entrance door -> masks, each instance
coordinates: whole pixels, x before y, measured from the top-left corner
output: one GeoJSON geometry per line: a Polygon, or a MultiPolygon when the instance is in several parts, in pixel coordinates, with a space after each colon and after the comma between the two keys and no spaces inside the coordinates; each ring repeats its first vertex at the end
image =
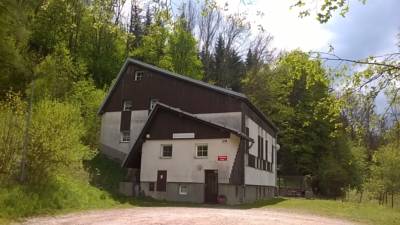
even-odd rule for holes
{"type": "Polygon", "coordinates": [[[205,198],[205,202],[208,203],[215,203],[217,202],[218,188],[218,174],[217,170],[205,170],[205,194],[204,192],[205,198]]]}
{"type": "Polygon", "coordinates": [[[163,170],[162,171],[158,171],[157,176],[157,185],[156,190],[160,192],[165,192],[166,190],[167,173],[167,171],[163,170]]]}

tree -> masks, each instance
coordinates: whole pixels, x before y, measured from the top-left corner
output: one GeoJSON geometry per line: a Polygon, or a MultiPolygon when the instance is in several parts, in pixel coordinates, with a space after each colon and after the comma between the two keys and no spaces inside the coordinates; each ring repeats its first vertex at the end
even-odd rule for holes
{"type": "Polygon", "coordinates": [[[42,99],[46,98],[57,99],[64,99],[67,93],[71,91],[76,81],[85,78],[86,73],[86,69],[84,65],[74,62],[72,58],[69,53],[68,49],[65,46],[61,45],[55,47],[54,53],[48,55],[41,63],[36,66],[35,71],[35,75],[36,77],[34,86],[35,89],[40,90],[34,97],[36,99],[42,99]]]}
{"type": "Polygon", "coordinates": [[[259,108],[280,127],[279,141],[281,148],[278,154],[281,174],[290,175],[306,175],[311,174],[314,178],[313,189],[319,193],[334,196],[341,195],[344,187],[351,183],[351,168],[349,164],[352,158],[349,144],[343,133],[340,122],[340,102],[329,91],[330,80],[320,61],[310,59],[309,55],[298,50],[285,54],[278,60],[277,64],[271,67],[267,65],[258,70],[250,70],[243,81],[244,91],[255,104],[259,108]]]}
{"type": "Polygon", "coordinates": [[[187,26],[185,19],[182,18],[176,22],[175,22],[173,31],[170,35],[167,46],[166,54],[162,61],[161,66],[165,68],[169,68],[173,71],[199,80],[203,77],[202,67],[202,63],[199,58],[199,55],[197,51],[197,44],[195,39],[190,32],[188,32],[186,28],[187,26]]]}
{"type": "MultiPolygon", "coordinates": [[[[143,37],[142,41],[142,45],[138,48],[134,49],[132,56],[137,59],[144,61],[144,62],[158,66],[162,66],[162,61],[166,53],[166,49],[167,39],[169,36],[169,31],[166,26],[169,26],[170,22],[169,13],[165,11],[158,11],[155,15],[155,21],[146,28],[146,33],[143,37]]],[[[168,63],[164,62],[164,65],[168,65],[168,63]]]]}
{"type": "MultiPolygon", "coordinates": [[[[300,8],[299,16],[302,18],[308,16],[310,16],[313,10],[313,9],[317,8],[316,12],[316,16],[317,20],[321,23],[327,23],[332,17],[334,12],[339,11],[340,16],[345,17],[349,10],[349,4],[350,0],[325,0],[320,4],[319,8],[314,6],[315,2],[313,4],[311,1],[303,0],[296,0],[295,4],[291,6],[291,8],[296,7],[300,8]]],[[[360,0],[358,1],[364,4],[365,4],[367,0],[360,0]]]]}

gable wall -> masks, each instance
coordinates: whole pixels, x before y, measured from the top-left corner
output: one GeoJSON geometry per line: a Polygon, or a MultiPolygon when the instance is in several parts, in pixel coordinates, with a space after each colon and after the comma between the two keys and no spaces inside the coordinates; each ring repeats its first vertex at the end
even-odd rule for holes
{"type": "Polygon", "coordinates": [[[122,103],[124,99],[129,99],[133,100],[133,106],[134,110],[148,110],[151,98],[156,98],[161,102],[194,114],[205,113],[236,112],[241,112],[240,100],[237,98],[213,91],[204,87],[197,86],[185,81],[169,77],[159,73],[147,70],[131,64],[127,68],[117,85],[113,93],[104,108],[105,112],[122,111],[122,103]],[[146,71],[145,77],[140,81],[134,81],[134,71],[141,70],[146,71]]]}

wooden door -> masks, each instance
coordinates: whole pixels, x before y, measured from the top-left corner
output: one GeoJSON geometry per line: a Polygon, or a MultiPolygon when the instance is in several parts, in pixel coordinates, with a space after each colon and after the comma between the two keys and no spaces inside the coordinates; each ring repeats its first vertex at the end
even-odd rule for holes
{"type": "Polygon", "coordinates": [[[161,192],[165,192],[166,190],[167,173],[167,171],[163,170],[162,171],[158,171],[157,176],[157,185],[156,190],[161,192]]]}
{"type": "Polygon", "coordinates": [[[217,202],[218,188],[218,174],[217,170],[205,170],[205,193],[204,191],[205,201],[207,203],[215,203],[217,202]]]}

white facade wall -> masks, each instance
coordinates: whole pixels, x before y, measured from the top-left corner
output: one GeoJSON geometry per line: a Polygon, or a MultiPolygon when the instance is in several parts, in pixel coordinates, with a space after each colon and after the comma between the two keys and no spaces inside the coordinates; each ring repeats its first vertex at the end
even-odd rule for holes
{"type": "Polygon", "coordinates": [[[111,148],[127,154],[140,133],[147,119],[148,115],[148,110],[140,110],[138,111],[132,111],[131,115],[130,136],[131,140],[129,143],[125,142],[121,142],[120,121],[121,123],[121,112],[106,112],[102,115],[101,132],[100,143],[111,148]]]}
{"type": "MultiPolygon", "coordinates": [[[[272,163],[272,145],[275,145],[276,143],[275,137],[273,137],[264,130],[256,123],[252,120],[249,117],[245,116],[245,126],[249,128],[249,137],[253,139],[254,143],[249,150],[249,153],[257,157],[258,157],[258,135],[262,136],[264,140],[264,153],[265,151],[263,159],[266,159],[266,155],[268,153],[268,161],[272,163]],[[265,145],[265,140],[268,140],[268,144],[267,149],[265,145]]],[[[246,154],[245,161],[245,185],[253,185],[276,186],[276,151],[275,149],[274,158],[274,163],[272,172],[251,167],[248,166],[248,157],[246,154]]]]}
{"type": "MultiPolygon", "coordinates": [[[[129,143],[120,142],[121,138],[120,126],[121,118],[121,112],[106,112],[102,115],[101,132],[100,143],[110,148],[123,153],[128,154],[132,146],[135,142],[137,138],[145,124],[147,120],[149,112],[148,110],[136,110],[132,111],[131,118],[130,135],[131,139],[129,143]]],[[[200,114],[196,114],[199,118],[214,122],[239,130],[241,129],[241,112],[229,112],[227,113],[218,113],[200,114]]]]}
{"type": "Polygon", "coordinates": [[[142,147],[142,157],[140,175],[141,182],[157,182],[157,170],[167,170],[167,182],[181,182],[204,183],[204,170],[218,170],[218,183],[229,183],[229,179],[234,161],[239,147],[240,138],[235,135],[231,135],[230,139],[194,139],[172,140],[149,140],[144,143],[142,147]],[[208,158],[196,158],[196,144],[208,144],[208,158]],[[173,148],[172,158],[161,158],[161,144],[172,144],[173,148]],[[226,161],[218,161],[218,155],[226,155],[229,159],[226,161]]]}

